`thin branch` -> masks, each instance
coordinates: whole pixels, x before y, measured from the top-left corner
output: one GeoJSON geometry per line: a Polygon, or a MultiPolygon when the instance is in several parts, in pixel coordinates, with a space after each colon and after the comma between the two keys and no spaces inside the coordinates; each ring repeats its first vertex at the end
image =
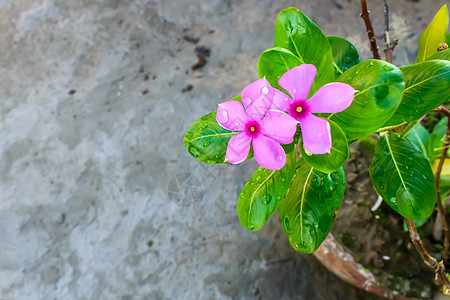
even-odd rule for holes
{"type": "Polygon", "coordinates": [[[377,47],[376,37],[371,22],[369,15],[370,13],[368,10],[367,4],[367,0],[360,0],[361,6],[361,12],[360,16],[364,21],[366,27],[366,31],[370,42],[370,51],[372,52],[374,59],[381,59],[381,57],[378,51],[378,45],[377,47]]]}
{"type": "Polygon", "coordinates": [[[435,258],[431,256],[425,248],[423,244],[419,234],[413,220],[405,218],[406,223],[409,231],[410,237],[416,249],[419,253],[426,265],[432,269],[433,269],[442,286],[442,291],[448,295],[450,290],[450,281],[445,271],[445,267],[443,262],[438,262],[435,258]]]}
{"type": "Polygon", "coordinates": [[[390,42],[389,21],[389,8],[387,0],[384,0],[384,4],[385,22],[385,28],[384,39],[385,49],[383,50],[385,54],[387,62],[392,63],[392,54],[395,47],[398,43],[398,39],[394,39],[394,41],[390,42]]]}
{"type": "Polygon", "coordinates": [[[448,117],[447,127],[446,136],[445,135],[444,145],[436,171],[435,178],[435,183],[437,194],[437,207],[442,219],[442,225],[444,233],[444,246],[443,257],[446,261],[448,257],[448,253],[450,246],[450,237],[449,226],[446,217],[446,213],[441,201],[440,184],[440,179],[443,165],[447,157],[447,153],[449,148],[450,142],[450,111],[442,106],[436,109],[448,117]]]}

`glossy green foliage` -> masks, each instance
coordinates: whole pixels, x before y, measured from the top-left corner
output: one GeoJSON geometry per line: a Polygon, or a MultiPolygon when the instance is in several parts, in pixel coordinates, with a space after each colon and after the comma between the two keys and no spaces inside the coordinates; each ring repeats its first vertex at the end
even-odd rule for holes
{"type": "Polygon", "coordinates": [[[365,138],[358,140],[358,145],[363,149],[373,156],[377,144],[377,140],[371,137],[365,137],[365,138]]]}
{"type": "Polygon", "coordinates": [[[443,141],[445,138],[447,128],[446,123],[447,125],[447,118],[442,118],[439,122],[435,127],[432,132],[430,136],[429,140],[426,145],[427,145],[427,150],[429,159],[432,165],[434,161],[439,159],[441,155],[444,144],[443,141]]]}
{"type": "Polygon", "coordinates": [[[305,64],[313,64],[317,69],[317,75],[315,81],[318,88],[327,83],[333,81],[334,75],[334,70],[331,47],[327,39],[320,29],[302,12],[295,8],[289,8],[280,12],[277,18],[275,28],[275,37],[274,46],[287,49],[302,60],[305,64]]]}
{"type": "Polygon", "coordinates": [[[184,137],[184,144],[187,150],[192,156],[200,161],[210,164],[224,163],[225,156],[229,139],[238,132],[234,131],[229,131],[220,126],[216,120],[216,110],[204,116],[200,119],[193,123],[184,137]]]}
{"type": "Polygon", "coordinates": [[[428,131],[420,124],[417,124],[408,134],[407,136],[408,140],[415,144],[424,155],[428,158],[430,158],[430,154],[428,148],[428,144],[430,139],[430,135],[428,131]]]}
{"type": "Polygon", "coordinates": [[[448,26],[449,20],[449,15],[448,10],[445,4],[438,12],[433,19],[429,25],[420,37],[419,41],[418,52],[416,63],[423,62],[429,57],[436,53],[438,45],[446,40],[446,34],[448,26]]]}
{"type": "Polygon", "coordinates": [[[257,71],[260,78],[264,77],[268,80],[272,87],[282,90],[284,90],[279,86],[278,81],[282,75],[291,69],[304,63],[300,58],[292,53],[286,49],[277,47],[269,49],[263,52],[259,58],[257,66],[257,71]]]}
{"type": "Polygon", "coordinates": [[[317,170],[323,172],[328,173],[333,172],[339,169],[349,157],[349,152],[348,143],[345,135],[341,128],[337,124],[332,121],[329,121],[331,130],[332,143],[332,147],[330,152],[325,154],[317,155],[310,154],[306,152],[303,145],[299,148],[302,156],[306,162],[317,170]]]}
{"type": "Polygon", "coordinates": [[[350,141],[362,138],[371,134],[381,127],[392,115],[395,111],[400,103],[404,89],[403,75],[399,69],[393,65],[380,60],[366,60],[345,71],[338,79],[337,81],[349,84],[357,90],[353,101],[349,108],[341,112],[335,114],[331,114],[328,118],[338,124],[350,141]]]}
{"type": "Polygon", "coordinates": [[[399,68],[403,73],[405,85],[405,92],[402,100],[394,115],[386,122],[385,126],[389,126],[414,121],[438,106],[450,100],[450,61],[438,60],[432,60],[424,62],[399,68]]]}
{"type": "Polygon", "coordinates": [[[448,50],[441,51],[434,54],[426,59],[427,61],[430,60],[438,59],[443,60],[450,61],[450,49],[446,49],[448,50]]]}
{"type": "Polygon", "coordinates": [[[447,118],[442,118],[438,123],[430,134],[421,124],[416,125],[412,130],[408,133],[407,138],[417,146],[428,159],[431,165],[439,158],[442,152],[443,144],[447,128],[446,124],[447,122],[447,118]]]}
{"type": "Polygon", "coordinates": [[[335,78],[337,78],[344,72],[348,69],[357,64],[361,62],[361,60],[357,51],[353,44],[343,38],[335,36],[328,36],[327,38],[331,46],[334,66],[335,72],[335,78]]]}
{"type": "Polygon", "coordinates": [[[289,239],[290,243],[295,250],[307,253],[311,253],[315,251],[325,239],[330,231],[333,224],[336,211],[339,209],[343,198],[345,187],[345,174],[343,168],[341,168],[335,172],[328,174],[317,171],[300,158],[297,162],[296,168],[293,179],[284,199],[278,207],[278,212],[282,221],[283,228],[289,239]]]}
{"type": "Polygon", "coordinates": [[[374,187],[388,205],[405,218],[416,220],[426,219],[432,214],[436,201],[436,192],[433,174],[429,162],[423,153],[411,142],[395,133],[388,133],[380,136],[373,160],[369,168],[370,176],[374,187]]]}
{"type": "Polygon", "coordinates": [[[277,208],[279,204],[284,197],[288,188],[295,170],[296,160],[296,152],[293,144],[286,147],[286,165],[281,169],[276,171],[265,169],[260,166],[251,178],[245,185],[239,197],[237,208],[239,220],[244,228],[251,230],[258,230],[262,227],[277,208]]]}

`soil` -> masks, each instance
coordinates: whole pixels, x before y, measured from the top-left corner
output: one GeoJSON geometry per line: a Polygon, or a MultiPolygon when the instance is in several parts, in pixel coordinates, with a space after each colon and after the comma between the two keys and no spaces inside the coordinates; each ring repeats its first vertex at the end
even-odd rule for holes
{"type": "MultiPolygon", "coordinates": [[[[368,169],[372,156],[359,146],[351,147],[350,157],[344,166],[347,177],[347,187],[342,206],[338,214],[332,231],[337,239],[353,254],[356,260],[370,270],[375,276],[382,286],[406,296],[425,299],[431,298],[438,289],[434,281],[434,274],[423,262],[411,242],[402,217],[393,210],[384,202],[374,211],[370,211],[377,200],[378,196],[370,181],[368,169]]],[[[436,211],[424,225],[418,228],[426,249],[439,260],[443,259],[440,251],[442,244],[432,236],[436,217],[436,211]]]]}

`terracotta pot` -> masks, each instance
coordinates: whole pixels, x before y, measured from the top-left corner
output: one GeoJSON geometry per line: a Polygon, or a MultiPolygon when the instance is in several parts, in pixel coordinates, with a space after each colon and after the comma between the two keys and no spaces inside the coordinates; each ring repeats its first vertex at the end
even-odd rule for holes
{"type": "Polygon", "coordinates": [[[374,275],[366,268],[362,265],[356,262],[351,254],[347,252],[331,233],[330,233],[326,239],[314,254],[317,259],[330,271],[341,279],[354,286],[373,294],[384,297],[388,299],[396,299],[400,300],[407,299],[411,299],[400,295],[396,294],[382,287],[377,281],[374,275]]]}

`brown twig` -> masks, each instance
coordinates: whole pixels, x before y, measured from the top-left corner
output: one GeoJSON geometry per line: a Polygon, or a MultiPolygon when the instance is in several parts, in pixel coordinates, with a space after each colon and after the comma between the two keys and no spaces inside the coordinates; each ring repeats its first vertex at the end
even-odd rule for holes
{"type": "Polygon", "coordinates": [[[394,39],[394,41],[390,42],[389,22],[389,8],[387,0],[384,0],[385,23],[384,43],[386,48],[383,50],[385,54],[387,62],[392,63],[392,54],[395,47],[398,43],[398,39],[394,39]]]}
{"type": "Polygon", "coordinates": [[[372,52],[374,59],[381,59],[381,57],[378,51],[378,45],[377,47],[376,37],[371,22],[369,15],[370,13],[368,10],[367,4],[367,0],[360,0],[361,6],[361,12],[360,16],[364,21],[366,27],[366,31],[370,42],[370,51],[372,52]]]}
{"type": "Polygon", "coordinates": [[[442,286],[442,291],[448,295],[450,291],[450,281],[445,271],[445,267],[443,262],[438,262],[435,258],[431,256],[425,248],[423,244],[419,234],[413,220],[405,218],[406,222],[409,232],[411,240],[425,263],[427,266],[434,270],[439,281],[442,286]]]}
{"type": "Polygon", "coordinates": [[[445,261],[448,257],[448,253],[450,246],[450,235],[448,223],[446,217],[446,213],[441,201],[440,184],[440,179],[443,165],[447,157],[447,153],[449,148],[450,142],[450,111],[443,106],[442,106],[432,111],[438,111],[444,114],[448,118],[446,136],[445,135],[444,145],[436,171],[435,178],[435,183],[437,194],[437,207],[442,219],[442,225],[444,233],[444,250],[443,255],[445,261]]]}

